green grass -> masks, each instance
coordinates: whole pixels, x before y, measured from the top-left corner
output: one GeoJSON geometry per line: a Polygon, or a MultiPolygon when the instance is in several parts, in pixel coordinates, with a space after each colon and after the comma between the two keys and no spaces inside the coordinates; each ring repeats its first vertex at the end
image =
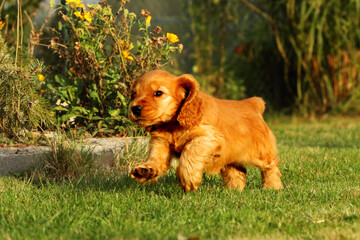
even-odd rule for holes
{"type": "Polygon", "coordinates": [[[178,188],[174,169],[156,184],[140,186],[127,176],[116,173],[85,177],[75,181],[60,181],[52,182],[44,180],[9,177],[0,177],[0,239],[182,239],[181,236],[207,239],[360,239],[360,119],[333,119],[313,123],[303,122],[296,123],[271,121],[270,125],[278,139],[278,146],[285,189],[281,191],[261,190],[260,172],[256,169],[249,169],[246,191],[241,192],[223,189],[220,177],[206,176],[198,192],[184,193],[178,188]]]}

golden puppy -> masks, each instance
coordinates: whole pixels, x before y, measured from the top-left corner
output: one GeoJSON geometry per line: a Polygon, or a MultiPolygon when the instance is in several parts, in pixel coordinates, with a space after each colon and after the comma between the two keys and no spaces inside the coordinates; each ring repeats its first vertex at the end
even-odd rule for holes
{"type": "Polygon", "coordinates": [[[145,74],[135,82],[132,91],[131,104],[129,114],[130,119],[139,125],[144,127],[151,133],[150,152],[146,161],[136,166],[131,172],[132,178],[141,183],[157,181],[158,177],[165,174],[169,169],[172,156],[180,157],[177,173],[181,188],[187,191],[195,190],[199,187],[204,172],[215,174],[220,172],[227,188],[244,190],[246,175],[246,166],[251,165],[260,169],[262,173],[262,184],[264,188],[279,189],[283,187],[280,179],[281,175],[278,166],[276,143],[274,136],[264,121],[262,115],[265,109],[265,103],[261,98],[255,97],[239,101],[217,99],[200,91],[198,82],[190,75],[186,74],[178,77],[160,69],[145,74]]]}

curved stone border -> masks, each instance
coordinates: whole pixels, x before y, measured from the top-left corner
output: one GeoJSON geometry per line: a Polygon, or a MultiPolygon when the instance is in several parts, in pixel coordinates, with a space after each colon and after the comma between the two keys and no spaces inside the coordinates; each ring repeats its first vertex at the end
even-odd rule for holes
{"type": "MultiPolygon", "coordinates": [[[[12,147],[4,148],[0,149],[0,176],[8,175],[11,173],[17,173],[25,171],[29,169],[36,164],[39,163],[44,153],[50,152],[50,148],[42,146],[33,146],[29,147],[12,147]]],[[[82,143],[78,143],[80,147],[88,147],[92,149],[95,163],[102,167],[106,167],[108,168],[114,165],[115,160],[119,155],[117,154],[122,154],[124,147],[133,144],[148,144],[149,139],[140,137],[138,138],[103,138],[97,139],[93,138],[84,140],[82,143]]]]}

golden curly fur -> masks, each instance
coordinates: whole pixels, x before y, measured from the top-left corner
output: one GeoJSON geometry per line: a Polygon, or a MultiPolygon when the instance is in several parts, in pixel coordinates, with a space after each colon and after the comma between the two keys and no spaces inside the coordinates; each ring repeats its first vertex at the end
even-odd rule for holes
{"type": "Polygon", "coordinates": [[[198,82],[190,75],[186,74],[178,77],[160,69],[145,74],[134,83],[132,91],[132,102],[130,107],[129,116],[131,120],[144,127],[149,131],[151,135],[149,156],[146,161],[136,166],[131,172],[132,178],[141,183],[157,181],[158,177],[165,174],[169,168],[172,157],[179,156],[179,163],[177,173],[181,188],[187,191],[195,190],[199,187],[204,172],[215,174],[220,172],[227,188],[244,190],[246,175],[246,166],[251,165],[260,169],[262,173],[262,184],[264,188],[279,189],[283,188],[280,178],[281,174],[278,167],[277,153],[275,137],[264,121],[262,115],[265,109],[265,103],[260,97],[254,97],[240,101],[217,99],[200,91],[198,82]]]}

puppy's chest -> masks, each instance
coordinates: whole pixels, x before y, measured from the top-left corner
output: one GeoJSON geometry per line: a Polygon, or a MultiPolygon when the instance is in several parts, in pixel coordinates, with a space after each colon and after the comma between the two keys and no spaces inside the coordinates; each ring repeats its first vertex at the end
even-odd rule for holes
{"type": "Polygon", "coordinates": [[[178,126],[169,126],[168,125],[166,129],[156,129],[156,131],[152,132],[151,133],[152,137],[161,138],[168,142],[169,144],[170,149],[175,155],[180,156],[181,152],[182,152],[184,147],[192,138],[193,137],[190,131],[183,128],[177,125],[178,126]]]}

